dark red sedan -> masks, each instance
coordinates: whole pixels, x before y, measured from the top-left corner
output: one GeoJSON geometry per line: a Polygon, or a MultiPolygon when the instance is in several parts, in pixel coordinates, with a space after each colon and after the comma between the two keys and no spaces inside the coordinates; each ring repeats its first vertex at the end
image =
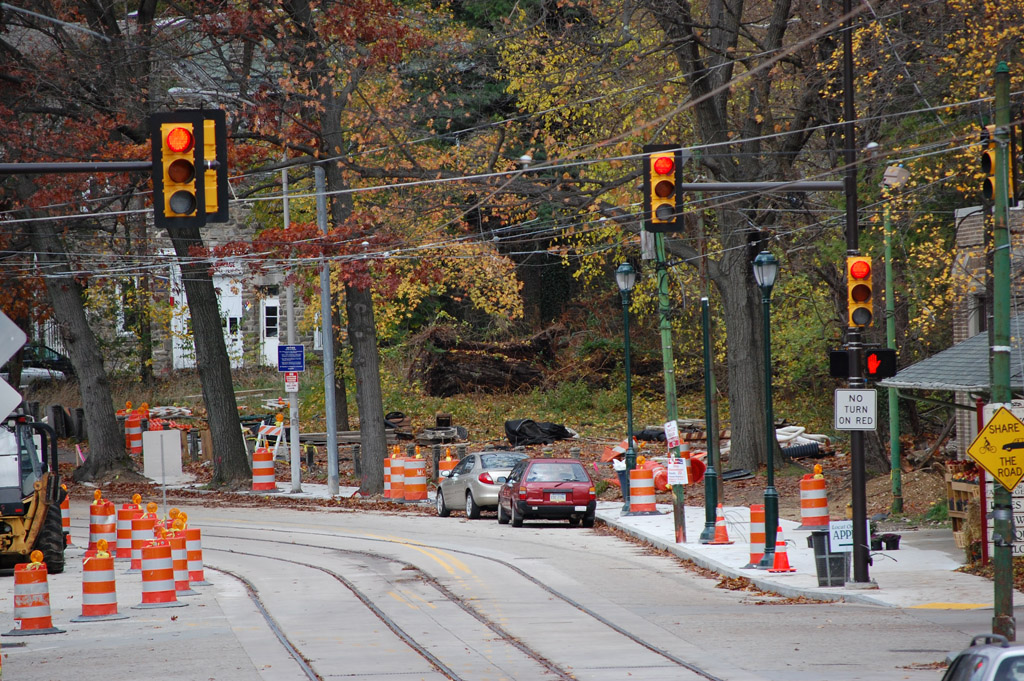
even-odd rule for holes
{"type": "Polygon", "coordinates": [[[568,520],[571,526],[593,527],[595,518],[596,496],[594,484],[582,464],[576,459],[561,459],[546,458],[520,460],[510,472],[498,495],[498,523],[520,527],[525,519],[557,519],[568,520]]]}

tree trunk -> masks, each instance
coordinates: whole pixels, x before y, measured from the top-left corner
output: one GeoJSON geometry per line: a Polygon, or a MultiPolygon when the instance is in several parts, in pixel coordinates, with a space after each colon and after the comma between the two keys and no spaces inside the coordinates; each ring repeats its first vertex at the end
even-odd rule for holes
{"type": "Polygon", "coordinates": [[[198,227],[185,228],[176,227],[168,230],[179,261],[191,319],[196,359],[212,438],[214,471],[212,481],[213,485],[240,486],[251,480],[251,471],[243,438],[233,386],[229,359],[224,338],[217,295],[209,269],[209,263],[196,259],[190,250],[193,246],[202,247],[202,241],[198,227]]]}
{"type": "Polygon", "coordinates": [[[716,268],[712,268],[714,281],[721,295],[727,336],[727,366],[731,440],[729,467],[754,470],[767,461],[764,390],[764,376],[761,295],[752,275],[752,268],[745,248],[726,250],[716,268]]]}
{"type": "MultiPolygon", "coordinates": [[[[334,333],[332,327],[330,337],[334,342],[335,375],[335,401],[336,423],[339,430],[347,431],[351,429],[350,424],[347,397],[347,387],[342,363],[340,359],[343,355],[343,345],[340,334],[334,333]]],[[[340,306],[332,294],[332,309],[337,310],[337,314],[332,321],[340,329],[343,323],[340,306]]]]}
{"type": "Polygon", "coordinates": [[[59,325],[61,336],[77,373],[89,442],[89,454],[87,460],[73,473],[76,481],[92,481],[123,472],[134,471],[135,467],[125,449],[125,442],[118,428],[112,397],[99,346],[86,318],[81,286],[72,275],[64,246],[52,222],[43,221],[30,224],[30,235],[32,246],[45,277],[46,288],[59,325]]]}
{"type": "Polygon", "coordinates": [[[346,309],[348,317],[349,338],[353,351],[353,367],[355,376],[357,404],[359,411],[361,453],[361,469],[360,492],[364,494],[379,494],[383,489],[383,462],[387,455],[386,440],[375,323],[373,311],[372,295],[370,289],[346,285],[346,309]]]}

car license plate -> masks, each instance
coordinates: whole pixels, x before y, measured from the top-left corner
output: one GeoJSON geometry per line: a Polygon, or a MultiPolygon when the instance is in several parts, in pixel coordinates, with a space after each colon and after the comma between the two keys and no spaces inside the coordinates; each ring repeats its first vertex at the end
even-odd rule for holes
{"type": "Polygon", "coordinates": [[[552,502],[566,502],[566,493],[553,493],[549,495],[549,500],[552,502]]]}

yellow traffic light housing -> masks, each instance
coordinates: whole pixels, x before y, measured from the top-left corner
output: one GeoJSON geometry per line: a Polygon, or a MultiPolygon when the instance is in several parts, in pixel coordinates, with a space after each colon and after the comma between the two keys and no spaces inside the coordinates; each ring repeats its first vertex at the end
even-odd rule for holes
{"type": "Polygon", "coordinates": [[[864,327],[871,326],[873,318],[872,287],[872,270],[870,258],[858,256],[848,256],[847,260],[848,320],[848,327],[864,327]]]}
{"type": "Polygon", "coordinates": [[[220,110],[190,110],[156,114],[151,117],[152,168],[154,220],[158,228],[203,226],[208,222],[226,222],[228,218],[228,194],[225,113],[220,110]]]}
{"type": "Polygon", "coordinates": [[[682,156],[678,145],[644,145],[643,150],[643,182],[644,228],[650,232],[670,232],[681,231],[683,227],[682,212],[682,194],[679,187],[682,163],[682,156]]]}

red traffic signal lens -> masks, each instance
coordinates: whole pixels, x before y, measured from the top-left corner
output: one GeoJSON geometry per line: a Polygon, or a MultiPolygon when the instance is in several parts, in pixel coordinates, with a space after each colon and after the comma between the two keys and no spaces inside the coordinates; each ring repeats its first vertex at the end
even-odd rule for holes
{"type": "Polygon", "coordinates": [[[188,129],[180,127],[175,127],[167,134],[166,141],[167,146],[172,152],[179,153],[183,153],[192,149],[194,144],[194,139],[193,135],[188,129]]]}
{"type": "Polygon", "coordinates": [[[176,183],[186,183],[192,181],[195,176],[195,169],[194,164],[184,159],[177,159],[168,166],[167,172],[169,180],[176,183]]]}
{"type": "Polygon", "coordinates": [[[660,198],[667,198],[672,196],[675,191],[675,186],[673,182],[666,180],[658,181],[654,188],[654,195],[660,198]]]}
{"type": "Polygon", "coordinates": [[[871,273],[871,267],[869,262],[865,260],[855,260],[850,266],[849,270],[850,276],[854,279],[867,279],[871,273]]]}
{"type": "Polygon", "coordinates": [[[675,161],[669,156],[662,156],[655,159],[653,165],[653,169],[656,174],[665,175],[672,173],[675,168],[675,161]]]}
{"type": "Polygon", "coordinates": [[[865,284],[858,284],[850,289],[850,296],[853,301],[857,303],[866,303],[871,297],[871,288],[865,284]]]}

